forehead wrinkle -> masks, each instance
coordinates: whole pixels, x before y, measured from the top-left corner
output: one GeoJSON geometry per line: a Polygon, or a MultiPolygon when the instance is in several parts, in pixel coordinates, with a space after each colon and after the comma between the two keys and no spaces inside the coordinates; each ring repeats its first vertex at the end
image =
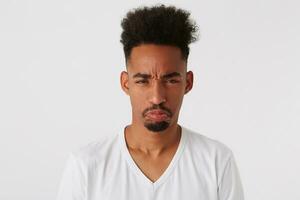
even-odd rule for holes
{"type": "Polygon", "coordinates": [[[176,62],[175,60],[165,59],[156,59],[155,56],[154,56],[147,54],[147,56],[140,58],[142,57],[135,57],[134,62],[131,62],[132,72],[135,74],[131,76],[133,79],[138,78],[147,79],[151,78],[152,79],[166,79],[176,77],[182,78],[183,76],[180,69],[181,63],[176,62]],[[173,73],[175,72],[178,74],[169,75],[167,75],[173,73]]]}

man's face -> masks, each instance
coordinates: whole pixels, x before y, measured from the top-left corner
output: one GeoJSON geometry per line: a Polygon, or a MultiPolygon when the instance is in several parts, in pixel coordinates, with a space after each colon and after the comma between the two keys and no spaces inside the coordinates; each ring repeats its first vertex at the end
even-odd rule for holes
{"type": "Polygon", "coordinates": [[[122,88],[130,97],[132,108],[132,123],[142,125],[149,130],[153,132],[159,132],[165,130],[172,124],[177,124],[179,113],[184,95],[192,89],[193,81],[193,75],[192,71],[186,72],[186,63],[183,59],[179,48],[165,45],[143,44],[132,49],[130,57],[127,63],[127,72],[123,71],[121,74],[121,82],[122,88]]]}

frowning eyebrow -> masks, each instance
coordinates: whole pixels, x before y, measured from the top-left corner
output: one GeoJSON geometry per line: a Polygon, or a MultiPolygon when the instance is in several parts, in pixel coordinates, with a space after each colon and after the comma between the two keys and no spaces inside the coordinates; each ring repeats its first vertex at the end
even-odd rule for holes
{"type": "MultiPolygon", "coordinates": [[[[163,79],[166,79],[176,77],[181,77],[181,74],[177,72],[171,72],[173,73],[166,74],[160,77],[163,79]]],[[[133,78],[141,78],[146,79],[151,78],[151,75],[150,74],[136,73],[137,74],[133,75],[133,78]]]]}
{"type": "Polygon", "coordinates": [[[148,74],[136,73],[137,74],[133,75],[133,78],[141,78],[146,79],[151,77],[152,76],[148,74]]]}
{"type": "Polygon", "coordinates": [[[165,79],[176,77],[181,77],[181,74],[177,72],[171,72],[173,73],[166,74],[161,77],[165,79]]]}

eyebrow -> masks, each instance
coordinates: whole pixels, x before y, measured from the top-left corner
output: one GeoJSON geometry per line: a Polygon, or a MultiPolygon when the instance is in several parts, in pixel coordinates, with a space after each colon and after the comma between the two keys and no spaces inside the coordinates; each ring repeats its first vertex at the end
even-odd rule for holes
{"type": "MultiPolygon", "coordinates": [[[[172,78],[175,77],[179,77],[177,76],[181,77],[181,74],[177,72],[171,72],[173,73],[166,74],[162,76],[160,76],[164,79],[172,78]]],[[[146,79],[151,78],[151,75],[150,74],[136,73],[137,74],[133,75],[133,78],[141,78],[146,79]]]]}

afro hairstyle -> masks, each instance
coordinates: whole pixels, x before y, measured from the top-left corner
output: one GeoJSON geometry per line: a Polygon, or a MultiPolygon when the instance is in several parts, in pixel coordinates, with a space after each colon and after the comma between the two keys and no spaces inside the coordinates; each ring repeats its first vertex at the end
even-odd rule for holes
{"type": "Polygon", "coordinates": [[[174,46],[180,48],[182,55],[182,57],[186,62],[189,54],[189,44],[198,40],[198,34],[197,36],[198,29],[196,23],[189,18],[190,13],[185,10],[177,8],[173,6],[166,6],[162,4],[151,7],[140,7],[132,10],[128,12],[121,22],[122,32],[120,41],[123,45],[125,57],[126,64],[130,56],[132,48],[133,48],[142,44],[148,44],[169,45],[174,46]]]}

